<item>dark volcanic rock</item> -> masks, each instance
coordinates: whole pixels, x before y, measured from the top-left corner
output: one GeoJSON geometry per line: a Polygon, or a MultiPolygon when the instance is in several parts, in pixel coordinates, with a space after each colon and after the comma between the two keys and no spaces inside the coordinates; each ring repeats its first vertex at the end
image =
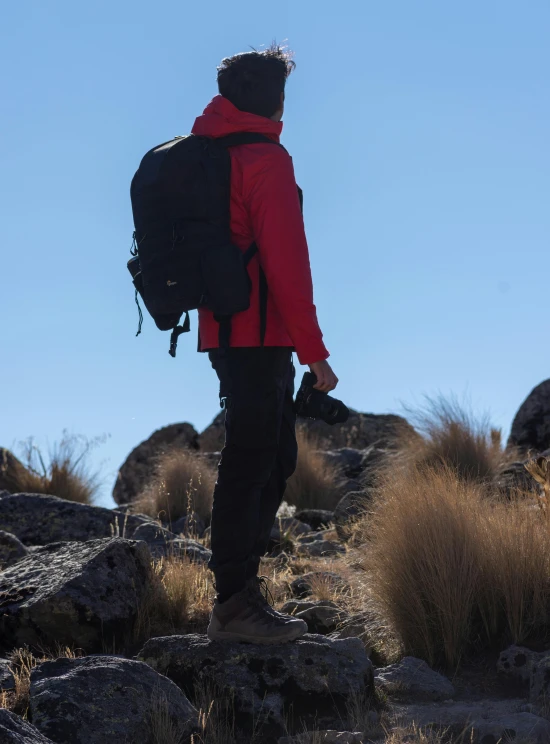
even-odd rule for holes
{"type": "Polygon", "coordinates": [[[35,549],[31,554],[0,574],[0,642],[9,647],[20,645],[76,645],[89,652],[98,651],[124,638],[131,628],[149,579],[150,554],[146,544],[116,538],[95,541],[56,543],[35,549]]]}
{"type": "Polygon", "coordinates": [[[370,492],[365,490],[347,493],[339,502],[334,511],[334,520],[338,537],[343,540],[347,540],[351,535],[351,527],[357,521],[368,511],[368,507],[370,500],[370,492]]]}
{"type": "Polygon", "coordinates": [[[409,702],[414,701],[437,701],[446,700],[454,697],[455,693],[454,687],[446,677],[431,669],[425,661],[412,657],[404,657],[399,662],[376,670],[375,675],[375,685],[389,695],[393,694],[405,699],[409,702]]]}
{"type": "Polygon", "coordinates": [[[174,448],[198,450],[198,434],[192,425],[187,423],[179,423],[170,425],[157,430],[146,440],[140,443],[129,455],[119,470],[113,493],[113,499],[118,504],[125,504],[134,501],[154,475],[158,456],[174,448]]]}
{"type": "Polygon", "coordinates": [[[326,571],[313,571],[298,577],[291,582],[290,587],[293,596],[301,599],[312,595],[313,589],[316,585],[326,586],[333,590],[335,594],[346,593],[350,592],[350,586],[343,578],[332,572],[326,571]]]}
{"type": "MultiPolygon", "coordinates": [[[[331,426],[324,422],[307,419],[299,419],[298,426],[303,430],[313,435],[318,442],[319,449],[326,450],[333,450],[343,448],[352,448],[356,450],[362,450],[373,445],[383,448],[394,448],[401,436],[418,436],[412,426],[402,417],[389,414],[374,414],[360,413],[350,409],[350,416],[347,422],[331,426]]],[[[206,429],[202,432],[199,438],[200,451],[209,452],[222,450],[225,435],[224,424],[225,413],[222,411],[206,429]]]]}
{"type": "Polygon", "coordinates": [[[42,494],[0,494],[0,529],[16,535],[23,544],[27,546],[47,544],[60,541],[83,541],[117,535],[130,536],[137,527],[148,520],[144,517],[119,513],[114,510],[82,504],[42,494]]]}
{"type": "Polygon", "coordinates": [[[6,659],[0,659],[0,690],[7,690],[14,689],[15,685],[15,682],[13,674],[11,670],[11,666],[10,662],[6,659]]]}
{"type": "Polygon", "coordinates": [[[161,718],[165,718],[164,735],[168,735],[167,728],[179,733],[180,739],[175,736],[169,741],[187,741],[197,726],[197,712],[176,684],[142,662],[106,656],[95,656],[85,658],[69,659],[65,658],[43,663],[34,669],[31,674],[30,707],[33,724],[43,733],[53,738],[57,744],[104,744],[108,742],[132,742],[138,744],[157,744],[168,739],[162,738],[161,718]]]}
{"type": "Polygon", "coordinates": [[[208,563],[212,553],[200,543],[195,540],[187,538],[181,538],[177,535],[152,522],[148,522],[140,525],[133,533],[132,539],[137,540],[142,540],[147,543],[152,555],[156,558],[164,557],[169,555],[186,556],[194,562],[201,563],[208,563]]]}
{"type": "Polygon", "coordinates": [[[520,407],[514,419],[508,444],[511,447],[518,447],[526,456],[530,451],[535,454],[550,448],[550,378],[535,387],[520,407]]]}
{"type": "Polygon", "coordinates": [[[198,682],[209,682],[222,692],[230,689],[234,695],[235,710],[238,726],[249,725],[253,719],[259,725],[264,736],[283,734],[285,708],[291,703],[296,716],[322,716],[331,713],[351,695],[372,692],[372,667],[360,640],[330,641],[323,636],[311,635],[292,643],[268,646],[229,642],[215,643],[200,635],[188,635],[150,639],[137,657],[173,680],[191,697],[193,686],[198,682]]]}
{"type": "Polygon", "coordinates": [[[334,514],[331,510],[315,509],[303,509],[295,514],[295,519],[296,519],[309,525],[314,530],[326,529],[330,526],[334,519],[334,514]]]}
{"type": "Polygon", "coordinates": [[[11,533],[0,530],[0,568],[8,567],[27,555],[28,551],[27,549],[16,536],[11,533]]]}
{"type": "Polygon", "coordinates": [[[21,475],[27,472],[26,468],[10,450],[0,447],[0,492],[5,491],[11,493],[18,490],[18,485],[21,481],[21,475]]]}
{"type": "Polygon", "coordinates": [[[53,744],[52,740],[46,737],[37,729],[29,723],[13,713],[5,709],[0,709],[0,740],[1,744],[53,744]]]}

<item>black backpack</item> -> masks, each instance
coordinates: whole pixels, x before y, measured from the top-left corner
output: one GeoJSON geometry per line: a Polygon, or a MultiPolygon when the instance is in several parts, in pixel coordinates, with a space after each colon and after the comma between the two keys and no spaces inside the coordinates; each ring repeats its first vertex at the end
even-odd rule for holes
{"type": "MultiPolygon", "coordinates": [[[[231,162],[228,148],[234,145],[260,143],[278,144],[264,135],[257,133],[239,133],[216,139],[192,135],[176,138],[152,149],[144,156],[131,184],[131,198],[135,230],[128,268],[132,276],[139,313],[139,336],[143,318],[138,298],[139,294],[159,330],[172,330],[169,353],[175,358],[178,336],[190,330],[189,311],[201,307],[209,308],[220,325],[219,346],[229,346],[232,315],[248,309],[250,302],[250,281],[246,267],[258,248],[254,242],[245,253],[230,241],[230,188],[231,162]]],[[[266,303],[267,286],[264,276],[260,286],[260,293],[266,303]]],[[[262,318],[261,335],[265,334],[265,318],[262,318]]]]}

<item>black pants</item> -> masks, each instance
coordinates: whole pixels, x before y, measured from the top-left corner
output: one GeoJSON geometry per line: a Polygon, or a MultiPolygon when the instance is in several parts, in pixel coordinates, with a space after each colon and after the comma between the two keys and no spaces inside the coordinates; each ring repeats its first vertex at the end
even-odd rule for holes
{"type": "Polygon", "coordinates": [[[226,409],[226,438],[219,466],[214,495],[211,529],[212,558],[209,565],[213,571],[218,594],[223,600],[243,588],[247,579],[257,574],[261,556],[265,554],[278,508],[282,500],[287,480],[296,468],[297,449],[293,400],[295,372],[290,348],[281,347],[217,349],[209,352],[210,360],[220,380],[220,398],[226,409]]]}

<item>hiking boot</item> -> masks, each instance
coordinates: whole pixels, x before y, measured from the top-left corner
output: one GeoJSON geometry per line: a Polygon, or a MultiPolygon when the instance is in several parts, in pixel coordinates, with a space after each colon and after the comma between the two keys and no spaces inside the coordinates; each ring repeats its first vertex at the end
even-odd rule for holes
{"type": "Polygon", "coordinates": [[[267,577],[263,576],[258,576],[247,579],[246,586],[253,601],[275,617],[276,617],[286,622],[296,619],[289,615],[278,612],[272,605],[273,598],[267,582],[267,577]]]}
{"type": "Polygon", "coordinates": [[[222,604],[215,601],[208,628],[207,635],[210,640],[246,642],[261,644],[277,644],[295,640],[307,632],[307,625],[303,620],[282,616],[275,615],[270,612],[252,596],[248,586],[222,604]]]}

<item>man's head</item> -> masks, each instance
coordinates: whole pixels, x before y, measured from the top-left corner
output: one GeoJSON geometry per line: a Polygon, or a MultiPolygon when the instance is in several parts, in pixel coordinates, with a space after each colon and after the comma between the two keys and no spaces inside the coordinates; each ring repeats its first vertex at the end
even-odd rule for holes
{"type": "Polygon", "coordinates": [[[280,121],[284,107],[284,94],[286,79],[295,67],[291,53],[274,44],[269,48],[260,52],[255,51],[239,54],[223,59],[219,67],[217,76],[219,93],[240,110],[280,121]]]}

